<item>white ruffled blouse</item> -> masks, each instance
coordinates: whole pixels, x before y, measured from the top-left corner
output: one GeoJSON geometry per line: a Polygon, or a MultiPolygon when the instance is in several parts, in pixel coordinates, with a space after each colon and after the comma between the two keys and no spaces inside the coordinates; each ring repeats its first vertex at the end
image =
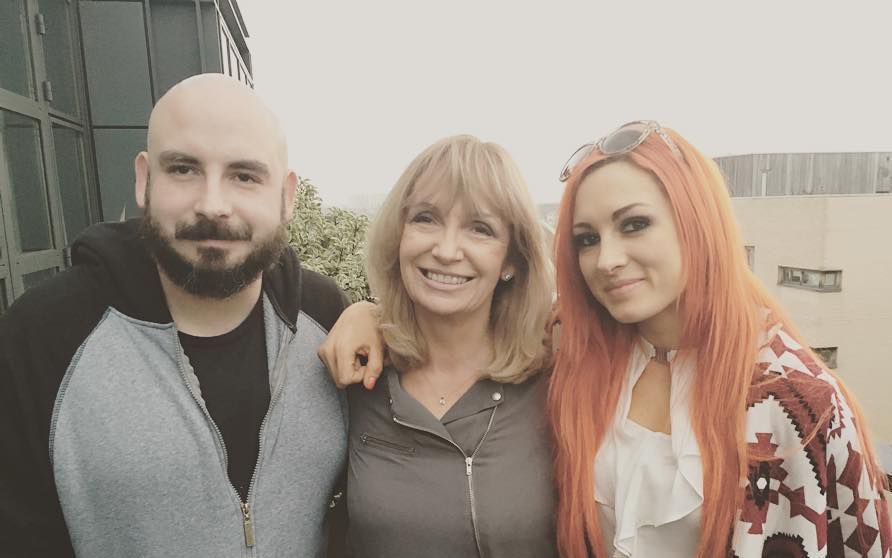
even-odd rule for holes
{"type": "Polygon", "coordinates": [[[702,467],[700,453],[689,418],[689,400],[696,361],[690,353],[670,351],[668,357],[671,369],[670,412],[672,436],[649,430],[628,418],[632,389],[655,353],[654,347],[642,338],[630,355],[629,372],[622,390],[613,427],[598,452],[595,462],[595,493],[604,540],[613,557],[642,557],[688,558],[695,555],[699,537],[700,510],[703,500],[702,467]]]}

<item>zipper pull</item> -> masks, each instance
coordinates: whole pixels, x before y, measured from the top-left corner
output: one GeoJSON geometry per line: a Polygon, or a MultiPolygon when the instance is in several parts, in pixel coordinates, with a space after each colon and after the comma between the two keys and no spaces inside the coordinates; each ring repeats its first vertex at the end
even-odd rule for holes
{"type": "Polygon", "coordinates": [[[466,463],[466,475],[471,477],[472,471],[473,457],[466,457],[465,461],[466,463]]]}
{"type": "Polygon", "coordinates": [[[250,548],[254,546],[255,544],[254,530],[250,512],[250,506],[247,502],[241,504],[241,508],[244,518],[244,524],[243,522],[245,541],[246,547],[250,548]]]}

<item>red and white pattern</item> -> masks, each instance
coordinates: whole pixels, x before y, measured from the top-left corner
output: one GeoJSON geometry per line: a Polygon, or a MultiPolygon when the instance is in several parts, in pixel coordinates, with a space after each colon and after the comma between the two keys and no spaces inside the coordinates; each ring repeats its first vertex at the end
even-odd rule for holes
{"type": "Polygon", "coordinates": [[[834,378],[817,363],[808,351],[782,330],[776,328],[765,338],[769,341],[760,349],[757,365],[762,373],[753,384],[747,404],[746,435],[751,451],[775,459],[751,460],[743,505],[735,525],[729,556],[737,558],[770,557],[786,558],[853,557],[892,558],[892,529],[887,505],[882,494],[868,480],[854,417],[834,378]],[[804,438],[814,432],[811,440],[804,438]]]}

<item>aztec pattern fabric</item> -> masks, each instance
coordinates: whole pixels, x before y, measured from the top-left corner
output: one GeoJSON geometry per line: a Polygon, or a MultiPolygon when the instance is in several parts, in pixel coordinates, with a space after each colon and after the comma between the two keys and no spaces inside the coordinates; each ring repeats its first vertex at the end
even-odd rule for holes
{"type": "Polygon", "coordinates": [[[892,558],[892,529],[887,505],[882,492],[870,484],[863,460],[854,417],[834,378],[814,359],[808,350],[776,326],[769,333],[757,359],[761,373],[752,386],[747,405],[746,434],[751,453],[771,459],[751,459],[743,505],[735,525],[729,556],[734,558],[777,557],[793,558],[844,557],[892,558]]]}

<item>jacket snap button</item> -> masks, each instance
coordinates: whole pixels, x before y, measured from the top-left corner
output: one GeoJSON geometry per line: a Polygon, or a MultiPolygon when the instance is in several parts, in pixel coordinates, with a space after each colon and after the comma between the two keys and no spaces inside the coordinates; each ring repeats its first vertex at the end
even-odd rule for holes
{"type": "Polygon", "coordinates": [[[502,398],[502,394],[498,392],[496,392],[492,394],[492,400],[495,401],[500,401],[502,398]]]}

